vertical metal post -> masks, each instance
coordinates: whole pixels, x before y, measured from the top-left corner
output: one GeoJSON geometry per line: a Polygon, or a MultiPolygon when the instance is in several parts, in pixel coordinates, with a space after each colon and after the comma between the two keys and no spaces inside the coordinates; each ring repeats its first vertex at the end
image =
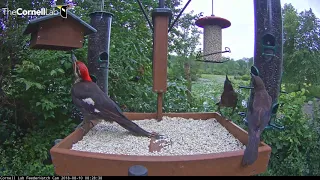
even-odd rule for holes
{"type": "Polygon", "coordinates": [[[94,12],[90,14],[91,21],[90,22],[91,26],[95,28],[97,31],[96,33],[89,35],[88,48],[88,68],[90,73],[96,78],[98,86],[108,95],[108,75],[109,57],[110,37],[111,29],[111,25],[113,14],[106,12],[101,11],[99,12],[94,12]]]}
{"type": "Polygon", "coordinates": [[[214,16],[213,11],[213,0],[212,1],[212,15],[210,16],[214,16]]]}
{"type": "Polygon", "coordinates": [[[165,0],[159,0],[159,6],[157,7],[161,8],[164,8],[165,2],[165,0]]]}

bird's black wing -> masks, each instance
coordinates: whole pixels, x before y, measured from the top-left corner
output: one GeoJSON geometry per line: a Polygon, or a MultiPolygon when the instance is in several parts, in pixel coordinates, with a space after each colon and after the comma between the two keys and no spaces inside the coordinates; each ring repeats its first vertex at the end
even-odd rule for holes
{"type": "Polygon", "coordinates": [[[115,121],[121,126],[131,132],[144,136],[150,136],[151,134],[143,129],[133,122],[125,117],[122,112],[118,105],[101,90],[95,83],[87,82],[80,82],[73,85],[72,94],[75,103],[78,103],[78,107],[82,108],[90,113],[100,117],[100,118],[111,121],[115,121]]]}
{"type": "Polygon", "coordinates": [[[74,84],[74,85],[71,92],[72,94],[73,102],[80,108],[84,109],[90,113],[103,116],[104,117],[114,118],[123,116],[121,109],[94,83],[88,82],[81,82],[74,84]]]}

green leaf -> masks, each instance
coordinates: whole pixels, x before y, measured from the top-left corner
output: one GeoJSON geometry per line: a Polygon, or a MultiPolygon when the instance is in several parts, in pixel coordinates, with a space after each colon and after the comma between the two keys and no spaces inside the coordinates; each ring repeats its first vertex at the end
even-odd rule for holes
{"type": "Polygon", "coordinates": [[[56,71],[55,70],[51,70],[50,75],[52,76],[56,75],[56,71]]]}
{"type": "Polygon", "coordinates": [[[28,90],[32,85],[30,82],[26,81],[24,82],[26,86],[26,90],[28,90]]]}

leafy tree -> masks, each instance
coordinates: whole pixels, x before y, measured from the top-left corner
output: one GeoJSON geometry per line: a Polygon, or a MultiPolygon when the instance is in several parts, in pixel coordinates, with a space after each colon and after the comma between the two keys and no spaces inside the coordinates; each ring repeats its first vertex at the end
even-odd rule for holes
{"type": "Polygon", "coordinates": [[[320,27],[319,20],[311,10],[305,11],[298,14],[294,7],[290,4],[286,4],[283,9],[284,23],[284,65],[284,82],[296,84],[300,86],[304,83],[311,83],[318,84],[320,81],[320,76],[317,72],[320,67],[319,59],[320,57],[319,49],[320,39],[320,27]]]}

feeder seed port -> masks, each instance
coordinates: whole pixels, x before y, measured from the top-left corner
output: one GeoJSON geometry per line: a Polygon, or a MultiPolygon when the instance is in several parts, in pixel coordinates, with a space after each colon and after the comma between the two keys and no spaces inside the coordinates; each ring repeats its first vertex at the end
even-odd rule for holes
{"type": "MultiPolygon", "coordinates": [[[[265,34],[262,38],[262,56],[267,57],[267,56],[276,57],[276,49],[277,49],[276,45],[276,41],[275,36],[274,36],[270,34],[265,34]]],[[[272,59],[267,59],[270,60],[272,59]]]]}

